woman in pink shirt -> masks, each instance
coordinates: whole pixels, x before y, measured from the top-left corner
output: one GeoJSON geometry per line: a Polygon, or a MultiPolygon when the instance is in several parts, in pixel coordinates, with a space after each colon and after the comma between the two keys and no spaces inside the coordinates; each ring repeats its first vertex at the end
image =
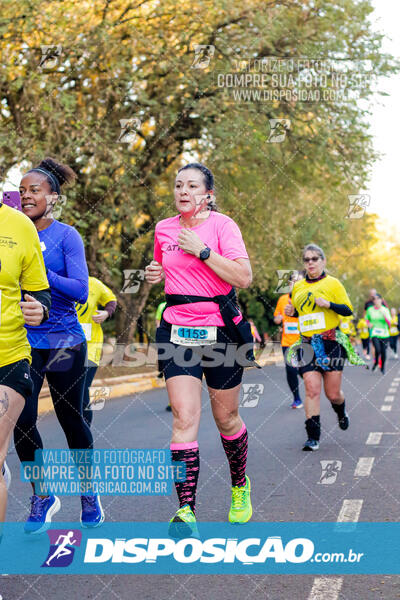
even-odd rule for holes
{"type": "Polygon", "coordinates": [[[232,501],[229,513],[229,522],[246,523],[252,515],[250,496],[250,480],[245,474],[248,442],[247,430],[238,412],[240,389],[244,366],[252,364],[252,350],[253,342],[249,324],[243,319],[238,307],[233,286],[246,289],[253,279],[249,259],[239,228],[231,218],[218,212],[214,199],[214,176],[204,165],[193,163],[181,168],[177,174],[174,191],[176,209],[179,214],[158,223],[155,230],[154,259],[146,269],[146,280],[153,284],[165,280],[166,306],[155,338],[158,346],[160,369],[164,374],[173,415],[173,431],[171,443],[172,460],[186,463],[186,479],[175,483],[180,506],[170,523],[170,534],[175,537],[196,535],[195,502],[199,468],[199,451],[197,439],[201,410],[202,375],[206,378],[213,414],[230,467],[232,483],[232,501]]]}

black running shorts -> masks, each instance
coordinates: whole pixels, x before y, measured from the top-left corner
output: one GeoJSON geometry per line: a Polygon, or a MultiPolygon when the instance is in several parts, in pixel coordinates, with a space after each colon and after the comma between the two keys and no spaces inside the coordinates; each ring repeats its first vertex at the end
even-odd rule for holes
{"type": "Polygon", "coordinates": [[[0,385],[4,385],[9,387],[24,397],[25,400],[33,393],[33,383],[30,374],[30,366],[27,358],[13,363],[0,367],[0,385]]]}
{"type": "Polygon", "coordinates": [[[201,346],[191,347],[178,345],[170,341],[171,325],[163,319],[156,333],[156,341],[158,352],[159,370],[162,371],[166,380],[174,376],[187,375],[195,377],[201,380],[204,374],[208,386],[214,389],[229,389],[235,387],[241,383],[244,369],[241,365],[245,359],[236,340],[231,339],[225,326],[217,327],[217,344],[209,346],[201,346]]]}
{"type": "Polygon", "coordinates": [[[335,340],[323,340],[326,357],[324,364],[324,366],[329,367],[326,370],[322,368],[311,346],[311,356],[307,356],[307,363],[299,367],[299,371],[301,375],[307,372],[316,371],[323,374],[328,372],[337,371],[343,371],[345,361],[347,357],[347,354],[343,346],[335,340]]]}

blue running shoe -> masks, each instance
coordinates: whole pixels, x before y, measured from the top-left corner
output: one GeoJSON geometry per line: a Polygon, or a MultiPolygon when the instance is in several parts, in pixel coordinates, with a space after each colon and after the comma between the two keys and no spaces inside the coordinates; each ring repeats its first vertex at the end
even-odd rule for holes
{"type": "Polygon", "coordinates": [[[301,450],[306,451],[317,451],[319,448],[319,441],[309,438],[305,443],[303,449],[301,450]]]}
{"type": "Polygon", "coordinates": [[[292,410],[293,409],[302,408],[303,406],[302,400],[299,398],[297,399],[295,399],[291,405],[292,410]]]}
{"type": "Polygon", "coordinates": [[[38,534],[44,532],[49,528],[53,515],[57,513],[60,509],[61,505],[59,498],[56,496],[52,495],[42,498],[34,494],[31,498],[31,512],[25,524],[24,529],[25,533],[32,534],[38,534]]]}
{"type": "Polygon", "coordinates": [[[81,503],[82,507],[80,519],[82,526],[86,528],[94,528],[100,526],[104,521],[104,514],[100,500],[99,496],[95,495],[90,495],[86,496],[81,496],[81,503]]]}

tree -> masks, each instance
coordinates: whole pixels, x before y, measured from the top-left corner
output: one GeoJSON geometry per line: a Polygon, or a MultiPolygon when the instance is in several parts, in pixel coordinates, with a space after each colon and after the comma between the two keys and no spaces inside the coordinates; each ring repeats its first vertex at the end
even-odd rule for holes
{"type": "MultiPolygon", "coordinates": [[[[221,0],[208,0],[195,4],[165,0],[161,3],[147,0],[133,4],[123,0],[94,0],[80,5],[79,12],[71,1],[42,3],[25,1],[5,4],[0,24],[1,46],[0,89],[2,105],[0,126],[1,166],[3,172],[24,160],[34,162],[44,155],[53,155],[70,164],[79,174],[79,184],[68,192],[63,218],[78,227],[85,240],[90,271],[98,274],[117,292],[124,288],[124,271],[142,270],[151,257],[155,222],[174,213],[171,195],[174,172],[189,157],[198,157],[212,167],[217,177],[221,207],[241,224],[254,266],[255,284],[270,283],[281,264],[293,265],[303,242],[321,239],[329,250],[349,231],[345,219],[347,196],[361,188],[373,156],[365,119],[367,108],[352,98],[358,83],[349,77],[350,101],[283,98],[266,102],[239,102],[218,80],[218,74],[243,74],[239,59],[269,56],[287,62],[298,57],[327,58],[354,70],[355,61],[360,61],[378,76],[395,71],[395,62],[380,52],[380,36],[371,31],[367,19],[372,9],[369,0],[336,0],[329,4],[321,0],[244,0],[227,4],[221,0]],[[291,120],[284,143],[268,143],[270,118],[291,120]],[[196,44],[215,50],[208,67],[196,68],[194,61],[196,44]]],[[[122,342],[131,338],[151,290],[141,281],[137,293],[120,293],[117,332],[122,342]]],[[[315,67],[296,65],[294,84],[298,87],[303,79],[312,76],[314,90],[335,89],[335,76],[330,72],[325,80],[315,76],[315,67]]],[[[277,80],[275,90],[286,91],[292,84],[277,80]]],[[[361,95],[368,97],[372,86],[367,78],[361,95]]],[[[244,71],[254,75],[258,67],[247,62],[244,71]]],[[[273,70],[265,75],[267,88],[273,86],[273,70]]]]}

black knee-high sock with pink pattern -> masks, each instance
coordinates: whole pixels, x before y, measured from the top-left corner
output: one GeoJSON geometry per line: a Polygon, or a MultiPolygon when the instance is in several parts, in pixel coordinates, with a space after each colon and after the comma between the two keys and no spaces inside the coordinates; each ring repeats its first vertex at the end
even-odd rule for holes
{"type": "Polygon", "coordinates": [[[246,483],[245,475],[247,459],[248,443],[248,435],[244,422],[241,428],[236,434],[229,436],[221,435],[221,440],[228,459],[231,474],[232,486],[243,487],[246,483]]]}
{"type": "Polygon", "coordinates": [[[176,481],[175,485],[179,501],[181,507],[187,503],[195,514],[196,491],[199,474],[199,468],[200,464],[198,442],[194,441],[195,442],[183,443],[171,443],[170,448],[173,462],[184,462],[186,466],[186,477],[185,481],[176,481]]]}

